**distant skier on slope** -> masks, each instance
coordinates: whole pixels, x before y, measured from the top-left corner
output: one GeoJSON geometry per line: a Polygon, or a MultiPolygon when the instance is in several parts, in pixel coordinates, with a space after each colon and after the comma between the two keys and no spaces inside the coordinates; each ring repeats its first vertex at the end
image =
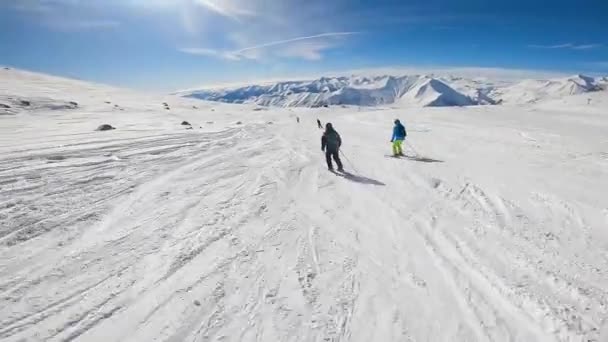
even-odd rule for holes
{"type": "Polygon", "coordinates": [[[397,157],[399,156],[403,156],[402,146],[401,146],[404,140],[407,135],[406,130],[403,124],[401,124],[400,120],[396,119],[394,122],[394,126],[393,131],[391,142],[392,142],[393,156],[397,157]]]}
{"type": "Polygon", "coordinates": [[[321,121],[318,119],[317,120],[318,128],[321,129],[323,128],[321,121]]]}
{"type": "Polygon", "coordinates": [[[296,117],[297,121],[297,123],[300,123],[300,118],[298,117],[296,117]]]}
{"type": "Polygon", "coordinates": [[[338,167],[338,171],[343,172],[343,165],[340,159],[339,154],[339,150],[341,146],[342,142],[341,138],[337,131],[333,127],[331,123],[326,123],[326,129],[321,139],[322,149],[325,153],[328,170],[333,171],[332,156],[338,167]]]}

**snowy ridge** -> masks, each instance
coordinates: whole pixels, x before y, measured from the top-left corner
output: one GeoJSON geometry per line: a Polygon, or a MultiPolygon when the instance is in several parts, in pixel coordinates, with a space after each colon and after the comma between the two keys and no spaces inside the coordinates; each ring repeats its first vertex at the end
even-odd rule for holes
{"type": "Polygon", "coordinates": [[[473,99],[458,92],[444,83],[434,78],[421,78],[414,86],[401,97],[399,101],[402,103],[411,104],[418,104],[422,106],[436,107],[463,106],[468,106],[478,104],[473,99]]]}
{"type": "Polygon", "coordinates": [[[577,75],[572,77],[549,80],[524,80],[520,82],[504,81],[492,81],[450,76],[428,75],[384,76],[324,77],[310,81],[294,81],[278,82],[266,85],[255,85],[233,88],[194,90],[177,93],[182,96],[206,100],[233,103],[250,103],[265,106],[296,107],[316,107],[337,105],[375,106],[392,104],[423,107],[487,105],[504,103],[518,104],[556,98],[601,90],[606,78],[595,79],[587,76],[577,75]]]}
{"type": "Polygon", "coordinates": [[[468,96],[459,93],[440,80],[427,76],[414,75],[401,77],[389,76],[367,77],[363,76],[343,77],[325,77],[312,81],[281,82],[271,85],[261,86],[259,85],[230,89],[192,91],[178,94],[183,96],[213,101],[218,101],[236,103],[254,103],[260,105],[290,107],[298,106],[309,107],[319,107],[327,105],[346,105],[373,106],[391,104],[398,102],[422,106],[469,105],[477,104],[473,99],[464,99],[468,96]],[[434,97],[430,92],[442,94],[434,97]],[[411,96],[404,96],[412,92],[411,96]]]}
{"type": "Polygon", "coordinates": [[[490,94],[491,98],[500,99],[505,103],[519,104],[536,102],[549,99],[553,99],[603,90],[605,83],[601,82],[606,78],[594,78],[582,75],[576,75],[571,77],[549,80],[526,80],[508,87],[494,89],[490,94]]]}
{"type": "MultiPolygon", "coordinates": [[[[600,91],[530,105],[417,108],[364,108],[354,116],[352,108],[264,108],[148,94],[12,70],[0,72],[0,102],[12,108],[0,108],[0,341],[105,342],[176,341],[330,341],[334,342],[407,341],[608,341],[608,209],[605,191],[608,187],[608,92],[600,91]],[[316,119],[333,123],[343,138],[342,150],[347,174],[327,172],[316,119]],[[384,157],[391,151],[388,141],[396,116],[409,127],[405,158],[384,157]],[[101,132],[94,129],[105,122],[117,129],[101,132]],[[78,106],[54,106],[74,102],[78,106]]],[[[447,101],[451,91],[432,79],[403,80],[409,101],[447,101]]],[[[358,79],[360,88],[377,89],[374,80],[358,79]]]]}

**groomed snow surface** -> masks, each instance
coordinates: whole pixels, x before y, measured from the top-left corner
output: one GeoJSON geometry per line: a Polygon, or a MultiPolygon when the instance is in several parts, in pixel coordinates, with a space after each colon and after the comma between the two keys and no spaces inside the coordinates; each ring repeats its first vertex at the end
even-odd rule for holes
{"type": "Polygon", "coordinates": [[[608,341],[608,93],[602,91],[528,105],[401,109],[385,108],[261,108],[142,94],[2,68],[0,78],[0,154],[0,340],[5,341],[593,341],[608,341]],[[326,171],[316,119],[332,122],[343,138],[344,163],[349,174],[340,176],[326,171]],[[398,116],[408,127],[407,159],[389,158],[392,121],[398,116]],[[95,131],[101,124],[111,124],[115,130],[95,131]]]}

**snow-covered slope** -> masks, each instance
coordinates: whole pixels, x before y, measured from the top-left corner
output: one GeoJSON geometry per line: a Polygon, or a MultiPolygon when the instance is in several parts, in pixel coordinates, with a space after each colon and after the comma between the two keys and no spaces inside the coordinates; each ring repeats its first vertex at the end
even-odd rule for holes
{"type": "MultiPolygon", "coordinates": [[[[404,109],[381,107],[359,112],[337,106],[320,110],[301,108],[260,108],[146,94],[12,70],[0,71],[0,103],[15,107],[0,109],[0,341],[126,341],[332,341],[336,342],[409,341],[608,341],[608,207],[605,196],[608,185],[608,92],[596,92],[525,106],[487,106],[404,109]],[[332,122],[343,138],[342,150],[347,174],[328,173],[320,147],[320,134],[315,119],[332,122]],[[391,159],[388,139],[395,116],[408,127],[407,158],[391,159]],[[117,129],[103,132],[94,129],[104,122],[117,129]],[[66,108],[54,104],[78,103],[66,108]]],[[[424,101],[440,99],[450,92],[431,80],[416,85],[424,101]]],[[[360,86],[376,89],[376,85],[360,79],[360,86]]]]}
{"type": "Polygon", "coordinates": [[[526,80],[507,87],[495,89],[490,95],[493,99],[500,100],[505,103],[518,104],[536,102],[543,100],[559,98],[602,90],[601,83],[601,79],[596,80],[594,78],[581,75],[576,75],[571,77],[549,80],[526,80]]]}
{"type": "Polygon", "coordinates": [[[266,106],[297,107],[316,107],[338,105],[372,106],[394,104],[409,106],[463,106],[506,103],[511,104],[518,104],[556,98],[601,90],[606,83],[603,78],[596,79],[582,75],[550,80],[525,80],[518,82],[511,80],[489,80],[481,77],[473,78],[458,77],[449,75],[411,75],[407,76],[370,76],[324,77],[310,81],[292,81],[232,88],[193,90],[177,93],[182,96],[200,99],[233,103],[253,103],[266,106]]]}

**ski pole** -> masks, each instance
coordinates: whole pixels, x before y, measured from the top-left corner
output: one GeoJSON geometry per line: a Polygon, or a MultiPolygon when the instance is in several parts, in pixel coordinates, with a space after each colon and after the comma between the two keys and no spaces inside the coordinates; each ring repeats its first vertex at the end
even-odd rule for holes
{"type": "Polygon", "coordinates": [[[340,152],[342,155],[346,160],[354,171],[358,174],[359,174],[359,173],[350,160],[344,153],[340,148],[340,152]]]}

